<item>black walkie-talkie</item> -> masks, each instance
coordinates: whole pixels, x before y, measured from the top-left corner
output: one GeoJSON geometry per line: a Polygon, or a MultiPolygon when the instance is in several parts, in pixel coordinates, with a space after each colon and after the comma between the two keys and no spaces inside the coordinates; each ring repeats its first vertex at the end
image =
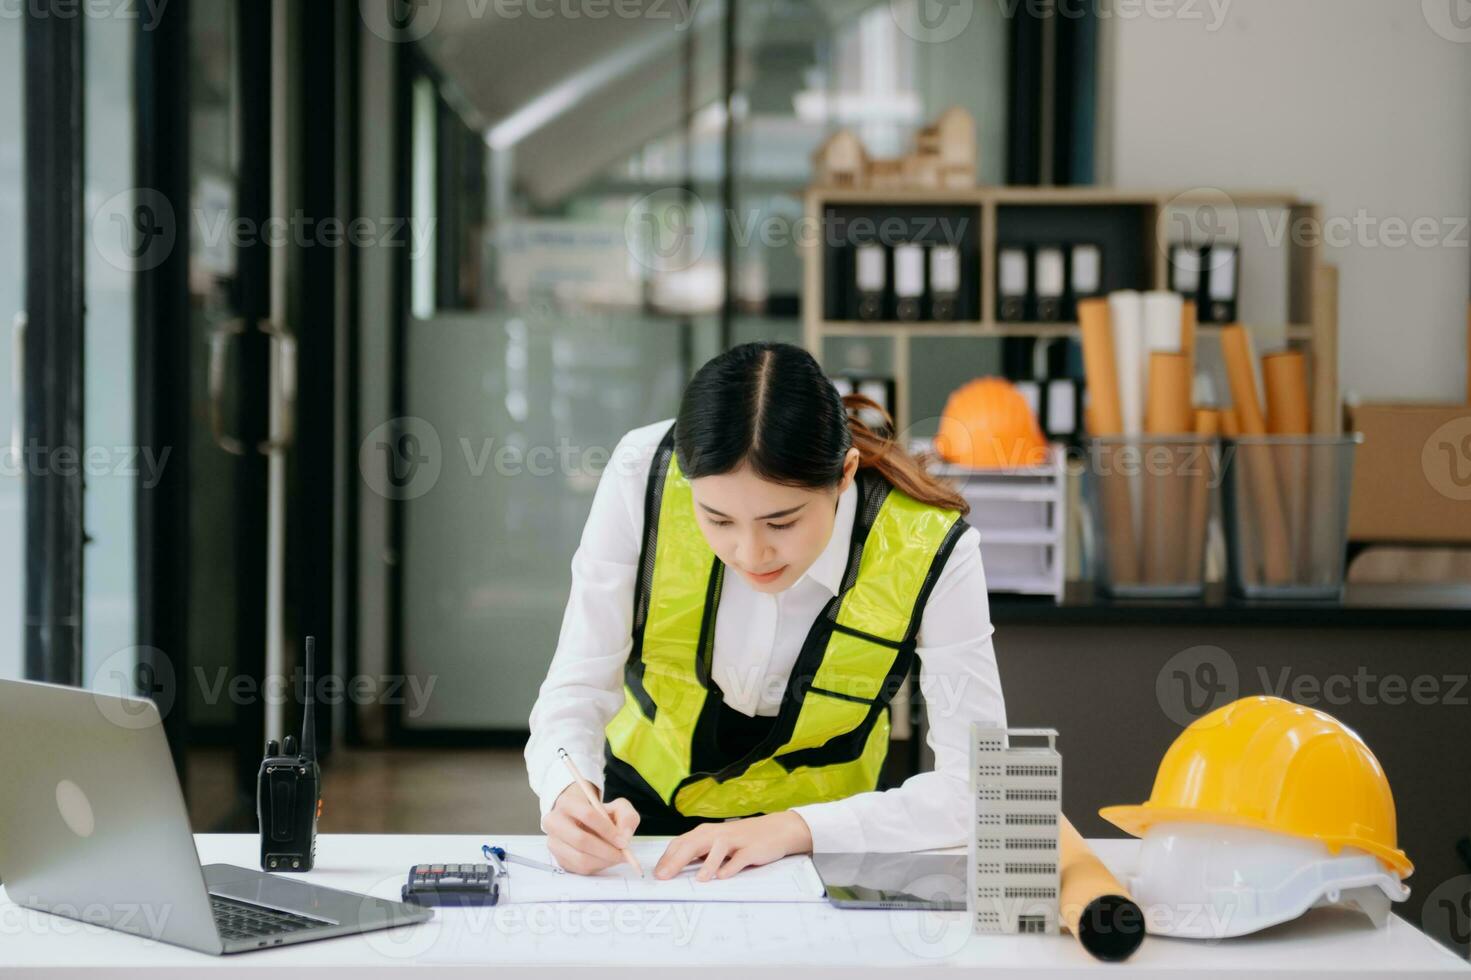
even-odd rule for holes
{"type": "Polygon", "coordinates": [[[303,872],[312,870],[314,864],[317,823],[321,810],[321,780],[317,758],[314,711],[315,638],[309,635],[305,641],[305,674],[306,688],[303,715],[303,729],[299,749],[294,736],[287,736],[280,747],[274,740],[268,741],[258,777],[257,811],[261,838],[261,866],[264,871],[303,872]]]}

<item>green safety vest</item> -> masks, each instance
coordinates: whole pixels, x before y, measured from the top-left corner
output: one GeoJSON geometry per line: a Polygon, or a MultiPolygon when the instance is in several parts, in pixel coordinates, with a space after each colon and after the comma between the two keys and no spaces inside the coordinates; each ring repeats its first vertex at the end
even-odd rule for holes
{"type": "Polygon", "coordinates": [[[646,488],[644,537],[636,587],[632,648],[625,670],[625,701],[606,729],[609,764],[631,768],[656,795],[685,817],[729,818],[773,812],[875,790],[890,741],[889,702],[910,670],[924,604],[965,525],[957,512],[921,503],[894,488],[873,469],[858,470],[859,499],[843,586],[814,622],[791,672],[777,718],[769,735],[742,759],[716,758],[714,727],[722,696],[710,678],[716,620],[724,570],[697,525],[690,487],[675,459],[672,426],[656,453],[646,488]]]}

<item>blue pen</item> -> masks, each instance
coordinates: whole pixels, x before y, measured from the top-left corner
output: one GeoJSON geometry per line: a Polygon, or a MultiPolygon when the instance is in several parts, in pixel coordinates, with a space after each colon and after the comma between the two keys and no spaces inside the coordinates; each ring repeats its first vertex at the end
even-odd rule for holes
{"type": "Polygon", "coordinates": [[[505,872],[504,863],[512,863],[534,869],[556,874],[565,874],[564,869],[530,859],[510,854],[504,848],[487,845],[482,845],[482,852],[485,857],[498,865],[501,871],[505,872]]]}

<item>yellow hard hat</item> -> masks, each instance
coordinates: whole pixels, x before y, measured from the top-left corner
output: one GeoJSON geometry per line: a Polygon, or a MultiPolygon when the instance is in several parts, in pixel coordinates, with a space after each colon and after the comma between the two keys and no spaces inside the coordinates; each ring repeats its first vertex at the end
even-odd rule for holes
{"type": "Polygon", "coordinates": [[[1197,719],[1183,731],[1167,751],[1158,770],[1150,799],[1141,805],[1104,807],[1099,815],[1131,835],[1140,837],[1152,825],[1168,822],[1207,823],[1248,827],[1319,840],[1335,854],[1344,846],[1359,848],[1377,858],[1404,878],[1412,874],[1413,864],[1397,845],[1396,814],[1390,787],[1377,759],[1356,732],[1325,713],[1275,697],[1259,696],[1240,699],[1197,719]]]}
{"type": "Polygon", "coordinates": [[[1022,468],[1040,466],[1047,461],[1047,443],[1027,401],[1015,385],[1004,379],[991,377],[972,381],[951,393],[944,410],[935,441],[935,451],[945,461],[975,468],[1022,468]]]}

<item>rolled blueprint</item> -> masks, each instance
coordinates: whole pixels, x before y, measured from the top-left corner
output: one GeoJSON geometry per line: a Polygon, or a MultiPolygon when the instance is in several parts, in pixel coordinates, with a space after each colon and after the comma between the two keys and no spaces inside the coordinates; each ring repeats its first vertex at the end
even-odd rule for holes
{"type": "MultiPolygon", "coordinates": [[[[1309,483],[1316,477],[1320,489],[1327,491],[1332,475],[1333,460],[1331,454],[1315,451],[1305,442],[1286,441],[1273,447],[1290,524],[1289,539],[1292,543],[1299,582],[1303,575],[1323,567],[1324,555],[1313,556],[1313,550],[1335,549],[1339,535],[1327,528],[1316,530],[1312,526],[1315,518],[1321,522],[1332,509],[1324,507],[1312,508],[1309,483]]],[[[1302,351],[1288,350],[1265,355],[1262,359],[1262,373],[1266,397],[1268,432],[1275,436],[1307,436],[1312,430],[1305,357],[1302,351]]]]}
{"type": "Polygon", "coordinates": [[[1087,952],[1102,961],[1115,962],[1127,959],[1140,946],[1145,934],[1145,923],[1141,909],[1119,882],[1091,850],[1067,818],[1060,815],[1059,833],[1060,865],[1060,916],[1062,924],[1071,932],[1087,952]]]}
{"type": "MultiPolygon", "coordinates": [[[[1151,584],[1177,584],[1181,581],[1185,554],[1180,542],[1180,530],[1184,521],[1188,497],[1184,474],[1190,447],[1166,438],[1158,442],[1147,442],[1144,447],[1148,456],[1142,477],[1143,483],[1142,531],[1144,579],[1151,584]]],[[[1146,433],[1154,437],[1178,437],[1190,434],[1194,427],[1192,403],[1192,381],[1188,358],[1180,352],[1151,351],[1149,363],[1146,433]]],[[[1178,331],[1178,301],[1170,319],[1178,331]]]]}
{"type": "MultiPolygon", "coordinates": [[[[1211,468],[1209,450],[1202,447],[1201,452],[1205,454],[1199,461],[1200,472],[1192,479],[1186,528],[1185,576],[1192,577],[1201,574],[1210,515],[1210,496],[1211,468]]],[[[1213,410],[1204,409],[1196,412],[1195,433],[1204,438],[1213,439],[1220,434],[1220,414],[1213,410]]]]}
{"type": "Polygon", "coordinates": [[[1122,434],[1136,437],[1143,432],[1145,381],[1144,375],[1147,368],[1143,315],[1143,302],[1140,293],[1126,290],[1110,294],[1108,300],[1122,421],[1122,434]]]}
{"type": "MultiPolygon", "coordinates": [[[[1266,446],[1255,444],[1237,448],[1236,464],[1242,467],[1250,483],[1250,493],[1256,520],[1248,524],[1258,537],[1253,550],[1262,557],[1266,580],[1272,584],[1286,584],[1292,575],[1291,551],[1287,537],[1287,524],[1275,458],[1266,446]]],[[[1266,436],[1266,425],[1257,391],[1249,336],[1242,325],[1232,325],[1221,331],[1221,346],[1235,409],[1243,437],[1266,436]]]]}
{"type": "MultiPolygon", "coordinates": [[[[1078,310],[1089,396],[1088,416],[1090,433],[1097,438],[1123,435],[1123,426],[1116,354],[1113,344],[1108,300],[1098,299],[1079,302],[1078,310]]],[[[1098,466],[1097,485],[1105,515],[1109,571],[1114,584],[1137,583],[1139,566],[1131,488],[1128,475],[1115,470],[1117,460],[1107,444],[1099,444],[1099,455],[1091,464],[1098,466]]]]}

